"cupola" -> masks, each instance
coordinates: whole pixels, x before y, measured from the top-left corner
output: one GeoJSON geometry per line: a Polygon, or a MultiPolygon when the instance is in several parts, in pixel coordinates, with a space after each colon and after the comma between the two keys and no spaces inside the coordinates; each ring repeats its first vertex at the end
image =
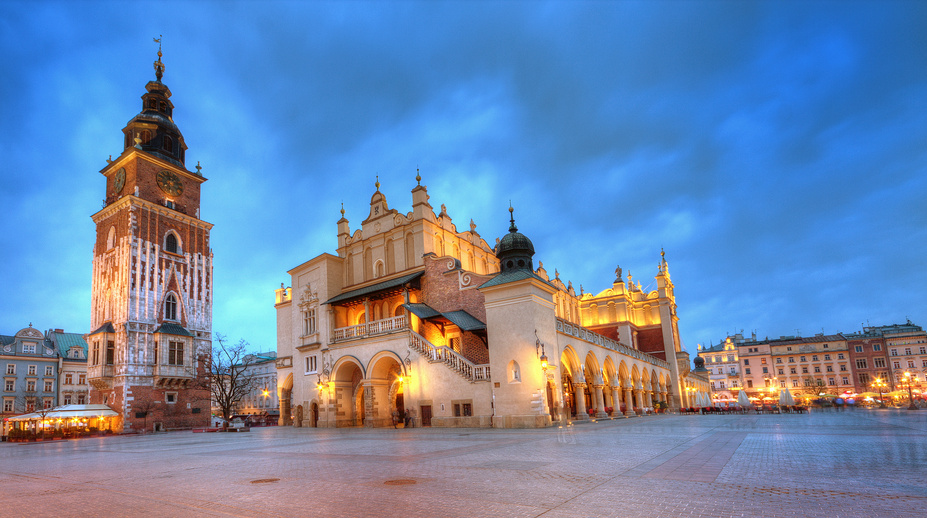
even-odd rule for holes
{"type": "Polygon", "coordinates": [[[530,239],[523,234],[519,233],[514,221],[514,209],[510,206],[509,210],[510,214],[510,225],[509,232],[501,239],[496,248],[496,255],[500,262],[502,272],[525,269],[533,272],[533,256],[535,252],[533,245],[530,239]]]}
{"type": "Polygon", "coordinates": [[[186,146],[182,134],[172,119],[173,105],[170,99],[171,93],[168,87],[161,82],[165,66],[161,60],[162,53],[159,45],[158,59],[154,64],[157,79],[146,84],[146,92],[142,97],[142,111],[128,122],[123,131],[125,136],[124,149],[135,147],[152,154],[156,155],[177,165],[184,166],[186,146]]]}

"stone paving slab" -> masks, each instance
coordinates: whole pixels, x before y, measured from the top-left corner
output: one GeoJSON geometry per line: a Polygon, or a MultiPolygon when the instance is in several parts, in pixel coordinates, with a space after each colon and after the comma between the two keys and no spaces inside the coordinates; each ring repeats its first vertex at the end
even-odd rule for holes
{"type": "Polygon", "coordinates": [[[146,516],[505,517],[746,517],[923,517],[927,511],[927,413],[902,410],[858,410],[807,414],[655,416],[586,423],[563,429],[519,430],[431,429],[338,429],[253,428],[250,434],[193,434],[188,432],[33,443],[0,443],[0,516],[146,516]]]}

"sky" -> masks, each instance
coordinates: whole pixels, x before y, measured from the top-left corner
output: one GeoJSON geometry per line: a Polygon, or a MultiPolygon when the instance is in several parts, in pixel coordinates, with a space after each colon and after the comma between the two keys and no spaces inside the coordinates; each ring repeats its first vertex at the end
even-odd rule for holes
{"type": "Polygon", "coordinates": [[[18,2],[0,2],[0,315],[0,334],[13,334],[25,326],[89,333],[92,246],[96,230],[90,216],[102,207],[105,159],[123,152],[122,127],[140,111],[145,83],[154,79],[155,37],[163,35],[164,82],[173,91],[174,119],[188,144],[186,168],[203,167],[202,218],[214,224],[211,236],[215,265],[213,331],[262,351],[276,349],[274,289],[289,281],[286,271],[337,246],[336,226],[342,202],[353,233],[367,213],[377,176],[391,208],[408,213],[418,168],[436,211],[443,203],[461,231],[472,219],[490,245],[507,232],[510,200],[519,230],[530,238],[546,269],[594,294],[612,286],[616,264],[652,290],[662,248],[676,289],[680,336],[689,352],[742,330],[759,338],[859,331],[862,326],[927,321],[927,1],[769,2],[720,1],[576,2],[18,2]]]}

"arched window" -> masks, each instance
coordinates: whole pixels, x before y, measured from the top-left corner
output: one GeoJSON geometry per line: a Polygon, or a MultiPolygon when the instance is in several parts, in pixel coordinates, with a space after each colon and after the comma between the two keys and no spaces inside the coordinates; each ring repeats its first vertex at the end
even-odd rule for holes
{"type": "Polygon", "coordinates": [[[164,316],[165,320],[177,320],[177,302],[174,294],[170,293],[165,299],[165,309],[164,316]]]}
{"type": "Polygon", "coordinates": [[[115,227],[111,227],[108,233],[106,248],[108,250],[112,250],[115,246],[115,227]]]}
{"type": "Polygon", "coordinates": [[[165,238],[165,242],[164,247],[165,251],[176,254],[180,253],[179,241],[178,240],[176,234],[172,232],[168,232],[165,238]]]}
{"type": "Polygon", "coordinates": [[[143,130],[140,136],[142,144],[147,144],[150,142],[151,138],[151,134],[149,130],[143,130]]]}
{"type": "Polygon", "coordinates": [[[151,109],[157,109],[157,100],[153,99],[149,99],[148,107],[151,109]]]}

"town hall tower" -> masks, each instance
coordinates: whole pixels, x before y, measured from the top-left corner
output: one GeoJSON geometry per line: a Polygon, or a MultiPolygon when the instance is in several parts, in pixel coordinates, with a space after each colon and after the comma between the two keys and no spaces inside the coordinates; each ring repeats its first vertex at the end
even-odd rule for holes
{"type": "Polygon", "coordinates": [[[96,239],[93,247],[91,333],[86,338],[89,345],[88,371],[91,403],[104,403],[120,413],[121,421],[116,432],[146,429],[184,428],[207,425],[210,414],[210,398],[203,382],[204,368],[211,354],[213,259],[209,239],[212,224],[200,219],[200,188],[205,180],[198,164],[194,173],[185,168],[186,143],[174,120],[170,89],[162,82],[164,67],[160,47],[155,67],[156,79],[147,83],[140,113],[130,120],[124,129],[124,152],[100,171],[106,178],[105,206],[91,217],[96,226],[96,239]]]}

